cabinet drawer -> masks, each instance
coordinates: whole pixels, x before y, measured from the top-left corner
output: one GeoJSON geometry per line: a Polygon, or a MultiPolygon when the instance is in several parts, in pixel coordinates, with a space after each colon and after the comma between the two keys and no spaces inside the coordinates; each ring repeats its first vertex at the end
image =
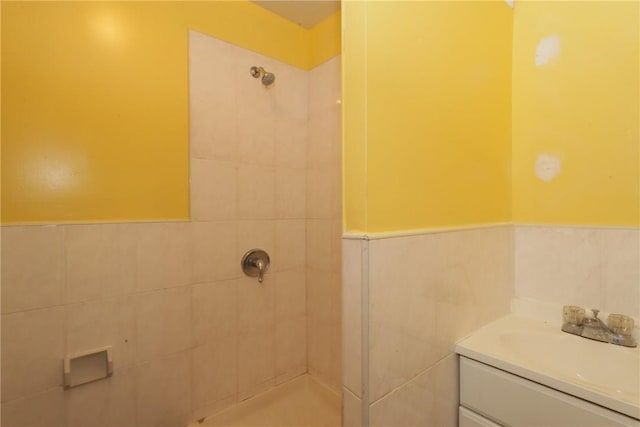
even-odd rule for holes
{"type": "Polygon", "coordinates": [[[501,424],[515,426],[574,427],[630,426],[640,427],[640,421],[634,419],[591,403],[503,371],[465,357],[460,357],[460,404],[501,424]]]}
{"type": "Polygon", "coordinates": [[[461,406],[459,408],[459,422],[458,427],[500,427],[500,426],[485,418],[461,406]]]}

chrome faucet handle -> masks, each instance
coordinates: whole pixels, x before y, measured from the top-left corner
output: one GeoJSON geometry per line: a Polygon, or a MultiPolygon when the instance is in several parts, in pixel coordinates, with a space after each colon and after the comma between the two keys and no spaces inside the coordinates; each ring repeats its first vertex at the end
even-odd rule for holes
{"type": "Polygon", "coordinates": [[[597,319],[599,317],[597,317],[600,311],[599,309],[592,308],[591,310],[594,317],[595,318],[597,319]]]}
{"type": "Polygon", "coordinates": [[[261,259],[257,259],[254,264],[258,269],[259,270],[258,277],[258,281],[259,283],[263,282],[263,280],[264,274],[266,270],[266,266],[265,262],[261,259]]]}
{"type": "Polygon", "coordinates": [[[270,264],[270,257],[264,250],[258,249],[250,249],[243,257],[241,261],[241,266],[242,270],[247,276],[254,277],[258,277],[258,282],[262,283],[266,272],[269,268],[270,264]]]}

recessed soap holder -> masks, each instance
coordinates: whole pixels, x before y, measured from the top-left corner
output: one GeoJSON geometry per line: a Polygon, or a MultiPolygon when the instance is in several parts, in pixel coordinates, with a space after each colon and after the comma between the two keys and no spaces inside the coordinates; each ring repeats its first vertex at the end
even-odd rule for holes
{"type": "Polygon", "coordinates": [[[100,348],[82,352],[67,355],[64,359],[63,366],[64,389],[68,389],[91,382],[110,377],[113,375],[113,358],[111,345],[100,348]]]}

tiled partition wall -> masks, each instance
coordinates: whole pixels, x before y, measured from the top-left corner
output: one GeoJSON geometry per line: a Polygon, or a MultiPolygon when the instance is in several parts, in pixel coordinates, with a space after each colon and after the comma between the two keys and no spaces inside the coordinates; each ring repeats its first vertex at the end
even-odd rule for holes
{"type": "MultiPolygon", "coordinates": [[[[311,298],[337,298],[317,282],[307,295],[304,276],[315,271],[305,267],[307,250],[317,256],[316,262],[328,262],[326,238],[331,219],[318,215],[319,230],[306,241],[306,209],[318,206],[306,190],[307,175],[308,73],[196,32],[190,38],[191,190],[191,222],[32,226],[7,226],[2,228],[2,426],[7,427],[59,426],[178,427],[307,371],[307,305],[315,306],[311,298]],[[111,344],[114,350],[115,373],[113,378],[62,391],[62,359],[67,354],[111,344]],[[270,252],[272,264],[263,284],[242,274],[239,264],[244,251],[257,246],[270,252]],[[248,73],[251,65],[262,66],[276,74],[276,87],[266,89],[248,73]]],[[[317,370],[330,379],[339,364],[324,360],[340,349],[319,351],[317,370]]],[[[326,332],[310,328],[309,336],[331,341],[336,328],[326,332]]],[[[337,324],[335,319],[320,318],[317,327],[337,324]]],[[[336,304],[326,299],[316,305],[319,310],[336,304]]],[[[327,266],[322,263],[323,278],[332,277],[327,266]]]]}
{"type": "Polygon", "coordinates": [[[497,225],[484,228],[442,231],[418,235],[398,236],[346,236],[343,241],[344,261],[343,275],[344,339],[343,393],[345,425],[398,426],[457,426],[457,365],[454,347],[456,341],[484,324],[509,312],[509,305],[513,294],[512,227],[497,225]]]}
{"type": "Polygon", "coordinates": [[[593,227],[530,225],[516,225],[514,230],[515,236],[515,290],[514,311],[526,310],[528,315],[553,317],[560,322],[562,305],[577,305],[588,309],[597,308],[606,313],[622,313],[640,319],[640,229],[629,227],[593,227]]]}
{"type": "Polygon", "coordinates": [[[309,372],[339,392],[341,383],[341,263],[342,210],[341,201],[341,61],[339,56],[318,66],[309,73],[309,131],[307,161],[307,265],[306,273],[307,293],[307,316],[308,364],[309,372]]]}

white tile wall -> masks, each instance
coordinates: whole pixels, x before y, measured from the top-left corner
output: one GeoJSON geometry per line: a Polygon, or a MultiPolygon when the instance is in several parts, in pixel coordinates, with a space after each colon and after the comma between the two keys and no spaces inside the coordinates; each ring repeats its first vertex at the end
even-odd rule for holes
{"type": "Polygon", "coordinates": [[[344,374],[343,378],[344,394],[354,393],[349,407],[345,400],[344,417],[357,420],[353,399],[364,399],[370,424],[377,426],[402,425],[457,425],[457,358],[453,351],[456,341],[480,326],[508,312],[513,292],[513,237],[511,225],[497,225],[473,229],[432,232],[427,234],[381,238],[370,236],[370,240],[343,240],[344,256],[344,374]],[[362,311],[362,300],[368,291],[368,313],[362,311]],[[358,348],[364,338],[369,352],[363,355],[358,348]],[[362,364],[367,356],[369,368],[362,376],[362,364]],[[368,335],[359,337],[362,326],[368,326],[368,335]],[[362,276],[363,258],[366,275],[362,276]]]}
{"type": "Polygon", "coordinates": [[[587,308],[600,308],[603,312],[624,313],[640,320],[640,230],[635,228],[578,227],[560,226],[526,226],[515,226],[515,296],[560,305],[578,305],[587,308]]]}
{"type": "Polygon", "coordinates": [[[342,414],[343,426],[348,427],[357,427],[362,426],[362,404],[361,399],[357,397],[347,389],[343,387],[342,402],[343,405],[342,410],[342,414]]]}
{"type": "Polygon", "coordinates": [[[370,425],[375,427],[392,426],[458,426],[457,420],[458,402],[458,368],[457,355],[450,354],[407,383],[371,405],[370,410],[370,425]]]}
{"type": "Polygon", "coordinates": [[[306,213],[307,217],[306,248],[307,311],[308,321],[307,335],[309,372],[315,375],[338,392],[341,388],[342,352],[342,305],[341,266],[342,258],[341,175],[341,89],[340,76],[341,58],[336,57],[313,69],[309,74],[309,107],[306,185],[306,213]]]}
{"type": "Polygon", "coordinates": [[[482,325],[508,312],[512,295],[511,226],[497,226],[483,229],[465,230],[370,241],[370,277],[369,282],[370,302],[370,390],[372,402],[379,399],[452,353],[455,341],[482,325]]]}
{"type": "Polygon", "coordinates": [[[2,326],[2,400],[4,401],[32,396],[62,385],[62,361],[65,350],[64,342],[65,310],[63,306],[50,308],[26,311],[3,315],[2,326]]]}
{"type": "Polygon", "coordinates": [[[342,338],[343,358],[342,362],[343,380],[343,387],[358,398],[362,399],[362,287],[362,240],[348,240],[343,240],[342,293],[343,297],[342,316],[342,338]]]}
{"type": "Polygon", "coordinates": [[[51,226],[34,228],[26,227],[5,227],[2,232],[2,312],[7,313],[29,309],[49,307],[62,304],[66,297],[65,284],[64,233],[60,227],[51,226]]]}

